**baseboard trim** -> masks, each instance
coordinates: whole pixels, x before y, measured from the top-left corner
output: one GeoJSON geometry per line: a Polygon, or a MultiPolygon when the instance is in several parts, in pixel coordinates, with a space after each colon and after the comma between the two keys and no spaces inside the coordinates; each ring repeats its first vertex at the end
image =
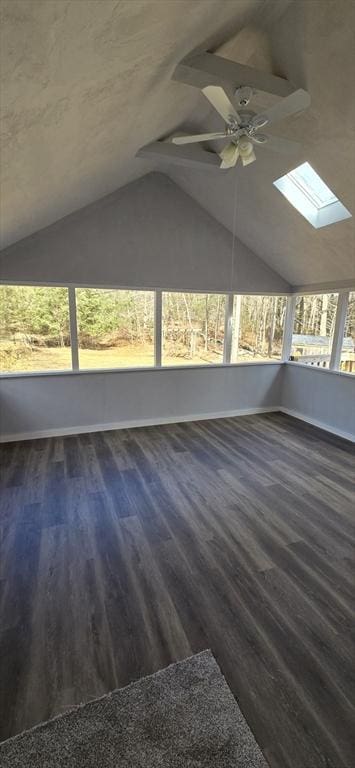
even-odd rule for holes
{"type": "Polygon", "coordinates": [[[281,406],[277,410],[281,411],[281,412],[305,422],[311,425],[321,429],[341,438],[345,439],[355,444],[355,435],[336,428],[325,423],[307,416],[297,411],[281,406]]]}
{"type": "Polygon", "coordinates": [[[154,426],[184,422],[234,417],[280,411],[281,409],[277,406],[268,406],[252,408],[231,410],[212,413],[192,414],[169,417],[161,417],[122,421],[102,424],[95,424],[84,426],[77,426],[62,428],[56,428],[6,435],[0,435],[0,443],[30,440],[43,438],[67,436],[102,431],[106,431],[139,427],[154,426]]]}
{"type": "Polygon", "coordinates": [[[235,417],[273,412],[281,412],[354,443],[355,439],[354,435],[326,424],[318,420],[306,416],[300,412],[281,406],[267,406],[243,409],[237,409],[212,413],[192,414],[170,417],[150,418],[81,426],[75,426],[63,428],[56,428],[18,433],[0,435],[0,443],[14,442],[44,438],[67,436],[94,432],[150,426],[154,426],[184,422],[235,417]]]}

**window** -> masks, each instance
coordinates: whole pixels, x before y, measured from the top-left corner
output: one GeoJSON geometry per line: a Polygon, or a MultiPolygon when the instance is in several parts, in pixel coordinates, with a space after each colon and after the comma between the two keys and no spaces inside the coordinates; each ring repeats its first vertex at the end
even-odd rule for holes
{"type": "Polygon", "coordinates": [[[355,374],[355,292],[351,292],[349,295],[349,299],[346,319],[345,323],[344,336],[341,355],[340,370],[355,374]]]}
{"type": "Polygon", "coordinates": [[[283,332],[286,307],[286,298],[281,296],[262,296],[251,295],[247,296],[234,296],[233,323],[231,362],[239,362],[251,360],[263,360],[280,359],[282,354],[283,332]]]}
{"type": "Polygon", "coordinates": [[[306,162],[275,181],[274,185],[286,198],[316,229],[342,220],[351,217],[351,214],[323,181],[308,162],[306,162]]]}
{"type": "Polygon", "coordinates": [[[84,369],[137,367],[154,366],[154,291],[89,289],[79,288],[76,291],[78,330],[79,366],[84,369]]]}
{"type": "Polygon", "coordinates": [[[17,286],[0,286],[0,369],[1,373],[64,370],[71,368],[71,357],[69,323],[68,289],[64,288],[17,286]]]}
{"type": "Polygon", "coordinates": [[[212,294],[174,293],[163,293],[162,342],[163,365],[189,365],[219,363],[223,361],[224,330],[225,316],[225,296],[212,294]]]}
{"type": "Polygon", "coordinates": [[[332,346],[332,340],[334,331],[338,294],[298,295],[296,302],[293,337],[292,337],[291,360],[305,362],[303,363],[329,368],[332,346]]]}

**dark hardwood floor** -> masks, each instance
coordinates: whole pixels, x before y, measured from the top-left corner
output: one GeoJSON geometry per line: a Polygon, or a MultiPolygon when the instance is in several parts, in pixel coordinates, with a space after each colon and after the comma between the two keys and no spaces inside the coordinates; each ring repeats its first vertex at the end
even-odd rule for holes
{"type": "Polygon", "coordinates": [[[0,590],[1,616],[0,647],[0,723],[2,740],[64,710],[69,706],[100,695],[210,646],[272,768],[351,768],[355,765],[354,570],[355,517],[354,512],[354,450],[351,444],[279,413],[239,418],[170,425],[1,445],[0,590]]]}

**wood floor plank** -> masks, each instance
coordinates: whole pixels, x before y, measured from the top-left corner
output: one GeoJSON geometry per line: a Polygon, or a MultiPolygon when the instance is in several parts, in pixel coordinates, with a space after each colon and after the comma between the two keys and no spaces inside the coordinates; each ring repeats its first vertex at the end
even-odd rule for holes
{"type": "Polygon", "coordinates": [[[355,709],[354,639],[355,453],[350,443],[279,413],[176,424],[1,445],[0,516],[0,740],[70,707],[130,682],[204,648],[211,647],[272,768],[353,768],[355,709]]]}

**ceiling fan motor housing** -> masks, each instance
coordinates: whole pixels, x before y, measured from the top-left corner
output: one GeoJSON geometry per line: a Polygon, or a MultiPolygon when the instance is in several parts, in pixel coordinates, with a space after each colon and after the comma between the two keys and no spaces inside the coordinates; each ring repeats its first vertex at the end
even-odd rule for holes
{"type": "Polygon", "coordinates": [[[248,105],[253,95],[253,89],[248,86],[240,86],[235,92],[235,96],[239,107],[244,107],[248,105]]]}

